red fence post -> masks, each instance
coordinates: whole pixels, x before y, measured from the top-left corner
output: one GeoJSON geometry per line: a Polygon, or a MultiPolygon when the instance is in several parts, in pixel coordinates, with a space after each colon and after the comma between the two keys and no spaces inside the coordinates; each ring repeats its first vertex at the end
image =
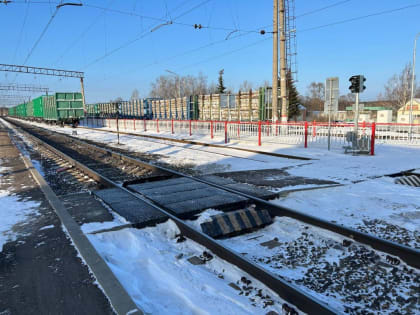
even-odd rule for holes
{"type": "Polygon", "coordinates": [[[192,136],[192,131],[191,120],[189,120],[189,135],[192,136]]]}
{"type": "Polygon", "coordinates": [[[174,122],[172,118],[171,120],[171,129],[173,135],[174,133],[174,122]]]}
{"type": "Polygon", "coordinates": [[[261,128],[262,130],[261,125],[261,121],[258,121],[258,146],[261,146],[261,128]]]}
{"type": "Polygon", "coordinates": [[[157,129],[157,133],[159,133],[159,119],[157,119],[157,125],[156,123],[157,129]]]}
{"type": "Polygon", "coordinates": [[[372,123],[371,140],[371,150],[370,154],[373,155],[374,155],[375,143],[375,137],[376,127],[376,123],[374,122],[372,123]]]}
{"type": "Polygon", "coordinates": [[[211,139],[213,139],[214,135],[213,130],[213,121],[210,122],[211,135],[211,139]]]}
{"type": "Polygon", "coordinates": [[[314,120],[312,125],[313,125],[312,131],[313,135],[313,137],[316,137],[316,121],[314,120]]]}
{"type": "Polygon", "coordinates": [[[227,136],[227,121],[225,121],[225,143],[229,142],[228,141],[227,136]]]}
{"type": "Polygon", "coordinates": [[[307,148],[308,131],[308,123],[309,122],[305,121],[305,126],[304,124],[305,132],[304,147],[307,148]]]}
{"type": "Polygon", "coordinates": [[[240,140],[240,121],[236,122],[238,123],[237,131],[237,135],[240,140]]]}

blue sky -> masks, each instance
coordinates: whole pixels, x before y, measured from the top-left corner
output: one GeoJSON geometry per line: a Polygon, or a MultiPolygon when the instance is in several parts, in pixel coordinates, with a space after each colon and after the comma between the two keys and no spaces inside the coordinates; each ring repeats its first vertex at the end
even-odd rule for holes
{"type": "MultiPolygon", "coordinates": [[[[83,7],[62,7],[28,60],[27,65],[85,71],[86,97],[88,102],[108,101],[119,96],[128,99],[133,89],[137,87],[142,97],[146,97],[152,81],[168,69],[183,75],[203,73],[208,76],[209,82],[217,80],[218,71],[225,68],[225,84],[236,91],[243,80],[251,81],[257,87],[267,80],[271,80],[272,46],[271,34],[261,35],[255,31],[272,23],[272,1],[230,0],[124,0],[105,0],[101,1],[82,1],[83,7]],[[180,23],[163,26],[150,33],[151,28],[170,20],[180,23]],[[196,23],[210,27],[198,30],[190,26],[196,23]],[[233,29],[241,30],[230,35],[230,39],[224,40],[233,29]],[[111,9],[105,11],[96,7],[111,9]]],[[[360,98],[367,100],[375,99],[389,77],[398,72],[412,59],[413,40],[416,33],[420,31],[420,6],[382,15],[312,30],[307,29],[352,18],[420,3],[413,0],[320,0],[314,1],[296,0],[296,16],[301,15],[330,5],[339,4],[327,9],[298,17],[296,21],[297,31],[298,90],[302,94],[306,94],[307,87],[311,81],[324,81],[328,77],[337,75],[340,79],[340,88],[342,95],[348,92],[348,78],[355,74],[365,74],[367,89],[360,98]]],[[[29,4],[22,0],[0,6],[2,41],[0,52],[0,63],[12,64],[22,64],[55,10],[55,5],[44,1],[29,4]]],[[[74,79],[0,73],[0,83],[10,82],[45,85],[56,91],[79,90],[79,82],[74,79]]],[[[264,27],[268,32],[272,27],[264,27]]]]}

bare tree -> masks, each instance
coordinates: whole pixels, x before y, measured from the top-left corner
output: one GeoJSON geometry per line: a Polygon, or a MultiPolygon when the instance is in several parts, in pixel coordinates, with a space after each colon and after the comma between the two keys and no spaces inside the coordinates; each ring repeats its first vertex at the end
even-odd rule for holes
{"type": "Polygon", "coordinates": [[[159,77],[153,82],[151,84],[150,96],[158,98],[173,98],[186,96],[193,95],[200,95],[208,93],[207,78],[205,75],[200,72],[197,76],[187,75],[189,76],[181,76],[163,75],[159,77]]]}
{"type": "Polygon", "coordinates": [[[218,94],[217,84],[215,82],[211,82],[208,87],[208,93],[211,94],[218,94]]]}
{"type": "Polygon", "coordinates": [[[323,111],[325,92],[325,87],[324,83],[320,82],[311,82],[311,83],[307,88],[307,94],[303,101],[306,107],[309,111],[323,111]]]}
{"type": "Polygon", "coordinates": [[[349,106],[353,106],[353,105],[355,102],[355,94],[351,93],[349,93],[345,95],[341,95],[338,100],[338,104],[339,110],[344,110],[349,106]]]}
{"type": "MultiPolygon", "coordinates": [[[[397,110],[406,104],[410,100],[411,92],[412,65],[409,62],[403,69],[400,74],[394,74],[387,82],[384,87],[384,92],[378,95],[378,100],[387,100],[392,102],[392,106],[394,110],[397,110]]],[[[417,90],[415,81],[414,89],[417,90]]]]}
{"type": "Polygon", "coordinates": [[[239,90],[242,92],[247,92],[253,89],[254,89],[254,84],[251,82],[247,80],[244,80],[240,85],[239,90]]]}
{"type": "Polygon", "coordinates": [[[136,89],[135,89],[132,91],[131,98],[129,99],[134,100],[139,99],[139,91],[136,89]]]}

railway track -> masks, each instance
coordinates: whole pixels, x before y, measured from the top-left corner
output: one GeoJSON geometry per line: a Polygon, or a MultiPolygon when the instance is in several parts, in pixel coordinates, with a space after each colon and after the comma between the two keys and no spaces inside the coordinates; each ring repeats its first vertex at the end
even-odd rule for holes
{"type": "Polygon", "coordinates": [[[389,254],[399,256],[404,262],[419,269],[420,259],[419,251],[341,226],[336,225],[274,204],[245,192],[239,191],[204,179],[187,176],[181,173],[127,157],[121,154],[104,149],[67,136],[55,134],[49,131],[20,124],[22,129],[39,140],[35,140],[64,159],[107,188],[117,189],[134,198],[138,199],[157,210],[166,217],[174,221],[183,235],[205,246],[215,254],[238,267],[261,281],[283,298],[293,304],[298,305],[301,310],[308,313],[334,313],[339,312],[320,300],[315,298],[305,290],[283,279],[264,264],[258,255],[249,260],[234,251],[195,229],[168,209],[158,205],[152,200],[133,191],[130,186],[140,182],[185,178],[243,197],[252,202],[257,208],[267,210],[272,217],[289,217],[306,224],[328,230],[372,247],[389,254]]]}
{"type": "MultiPolygon", "coordinates": [[[[197,141],[185,139],[178,139],[165,137],[161,136],[149,135],[127,132],[123,131],[119,131],[118,133],[122,135],[127,135],[139,137],[147,141],[155,142],[154,140],[161,140],[176,143],[195,145],[204,147],[217,148],[248,152],[258,154],[296,160],[308,161],[312,160],[312,158],[293,155],[283,154],[272,152],[251,149],[238,147],[208,143],[197,141]]],[[[104,132],[108,132],[112,133],[117,134],[117,132],[112,130],[102,130],[102,129],[79,126],[78,128],[97,131],[104,132]]],[[[239,157],[233,155],[223,154],[234,157],[239,157]]],[[[222,153],[209,152],[215,154],[220,154],[222,153]]]]}

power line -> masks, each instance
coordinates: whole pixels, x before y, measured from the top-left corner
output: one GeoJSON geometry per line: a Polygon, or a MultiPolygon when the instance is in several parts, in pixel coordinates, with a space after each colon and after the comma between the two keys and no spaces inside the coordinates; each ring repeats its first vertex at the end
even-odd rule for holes
{"type": "Polygon", "coordinates": [[[352,1],[353,0],[343,0],[345,1],[340,1],[324,7],[310,11],[307,12],[296,16],[296,18],[302,17],[305,16],[322,11],[339,5],[352,1]]]}
{"type": "Polygon", "coordinates": [[[21,41],[23,32],[26,22],[29,10],[30,3],[28,2],[26,7],[25,12],[23,23],[21,27],[19,35],[17,44],[14,52],[14,56],[12,62],[14,62],[16,57],[17,52],[19,48],[21,41]]]}
{"type": "Polygon", "coordinates": [[[395,12],[411,8],[418,7],[420,6],[420,2],[416,4],[410,5],[398,8],[382,11],[361,16],[342,20],[335,22],[330,23],[317,26],[297,31],[299,33],[323,28],[336,25],[350,22],[367,18],[371,17],[378,16],[395,12]]]}
{"type": "Polygon", "coordinates": [[[191,49],[175,55],[173,55],[163,60],[151,63],[148,64],[142,67],[143,69],[153,65],[160,64],[161,62],[181,57],[206,48],[217,45],[218,44],[225,43],[229,40],[232,40],[241,37],[253,34],[251,33],[242,33],[235,36],[233,36],[229,38],[211,42],[202,46],[191,49]]]}
{"type": "MultiPolygon", "coordinates": [[[[89,63],[89,64],[85,65],[83,69],[85,69],[102,60],[106,58],[120,50],[127,47],[141,39],[152,33],[150,31],[156,28],[156,24],[149,30],[141,33],[135,38],[126,42],[110,51],[107,53],[89,63]]],[[[195,6],[191,9],[188,10],[175,18],[175,19],[179,18],[192,11],[211,1],[212,0],[205,0],[195,6]]]]}
{"type": "MultiPolygon", "coordinates": [[[[178,16],[168,21],[168,18],[161,18],[140,14],[133,12],[129,11],[125,11],[117,9],[105,8],[97,5],[93,5],[87,4],[84,6],[93,8],[124,15],[142,18],[162,22],[164,22],[176,25],[190,27],[195,27],[198,23],[190,23],[176,22],[176,20],[196,9],[196,7],[204,5],[200,3],[194,7],[178,16]]],[[[208,29],[226,31],[254,32],[259,32],[256,30],[241,30],[237,28],[216,27],[208,25],[200,25],[200,29],[208,29]]],[[[205,1],[208,2],[210,1],[205,1]]]]}
{"type": "MultiPolygon", "coordinates": [[[[55,10],[47,24],[44,28],[36,42],[34,44],[24,61],[23,64],[24,66],[29,59],[37,46],[41,40],[44,35],[51,24],[56,15],[57,14],[60,7],[58,5],[55,10]]],[[[61,2],[64,0],[61,0],[59,4],[59,5],[63,3],[61,2]]]]}
{"type": "MultiPolygon", "coordinates": [[[[103,10],[83,32],[69,45],[61,55],[54,63],[54,64],[58,64],[63,57],[70,51],[75,47],[75,46],[87,33],[98,21],[101,16],[107,11],[105,10],[103,10]]],[[[111,0],[108,5],[108,7],[111,5],[112,1],[113,0],[111,0]]]]}
{"type": "MultiPolygon", "coordinates": [[[[402,7],[389,10],[382,11],[366,15],[347,19],[331,23],[321,25],[297,31],[298,33],[315,30],[327,27],[350,22],[371,17],[376,16],[382,15],[395,12],[414,7],[420,6],[420,2],[419,4],[410,5],[402,7]]],[[[195,65],[204,63],[208,61],[222,57],[252,46],[269,39],[269,37],[238,49],[233,50],[223,54],[215,56],[200,62],[189,65],[185,67],[190,67],[195,65]]],[[[201,50],[201,48],[206,48],[215,44],[223,42],[226,42],[226,39],[222,41],[217,41],[201,47],[187,51],[186,53],[201,50]]],[[[170,59],[175,58],[173,55],[170,59]]],[[[181,55],[177,55],[178,58],[181,55]]],[[[243,34],[246,35],[248,34],[243,34]]]]}
{"type": "Polygon", "coordinates": [[[233,50],[231,50],[219,55],[211,57],[201,61],[185,66],[177,68],[178,71],[187,68],[201,64],[226,56],[234,53],[251,47],[259,44],[272,38],[272,36],[271,36],[260,40],[259,40],[249,44],[233,50]]]}

